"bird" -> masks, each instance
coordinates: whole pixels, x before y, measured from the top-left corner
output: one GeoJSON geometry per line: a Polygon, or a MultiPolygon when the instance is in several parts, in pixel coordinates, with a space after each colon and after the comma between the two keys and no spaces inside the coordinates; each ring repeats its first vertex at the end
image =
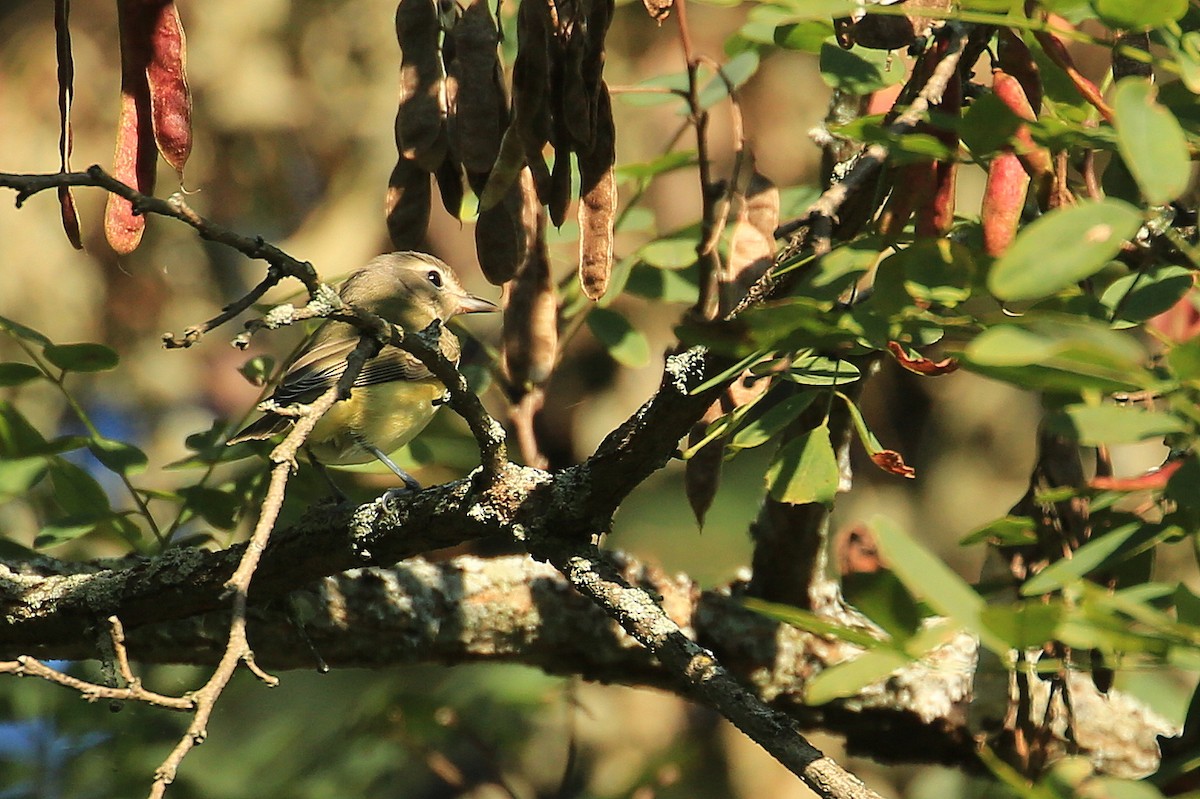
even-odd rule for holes
{"type": "MultiPolygon", "coordinates": [[[[390,344],[366,362],[354,382],[350,397],[334,404],[314,426],[305,444],[308,455],[339,496],[341,492],[325,472],[324,465],[350,465],[379,460],[401,479],[408,491],[420,490],[420,484],[393,461],[389,455],[413,439],[426,426],[445,399],[446,389],[422,362],[406,351],[390,344]]],[[[468,293],[450,266],[432,255],[411,251],[382,254],[349,276],[338,293],[344,302],[370,312],[411,332],[420,332],[436,321],[444,322],[459,314],[496,311],[497,305],[468,293]]],[[[334,385],[347,369],[347,358],[360,340],[360,329],[346,322],[326,320],[301,347],[269,399],[277,406],[310,403],[334,385]]],[[[272,437],[290,429],[295,419],[269,411],[227,440],[227,445],[272,437]]],[[[441,354],[457,365],[461,346],[455,334],[443,325],[440,340],[441,354]]]]}

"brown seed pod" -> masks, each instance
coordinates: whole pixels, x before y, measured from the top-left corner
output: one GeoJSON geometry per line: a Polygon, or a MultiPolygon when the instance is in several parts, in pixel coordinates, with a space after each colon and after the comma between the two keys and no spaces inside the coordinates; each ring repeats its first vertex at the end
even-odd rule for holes
{"type": "Polygon", "coordinates": [[[446,211],[456,218],[460,217],[464,195],[463,177],[459,163],[448,152],[435,174],[440,196],[446,211]]]}
{"type": "MultiPolygon", "coordinates": [[[[526,164],[525,153],[515,121],[505,131],[495,163],[492,167],[479,199],[479,211],[488,210],[502,200],[526,164]]],[[[541,162],[544,170],[544,162],[541,162]]]]}
{"type": "MultiPolygon", "coordinates": [[[[685,463],[685,493],[698,526],[703,529],[705,519],[719,487],[724,455],[722,440],[716,440],[709,443],[694,453],[685,463]]],[[[721,415],[721,405],[719,400],[710,407],[702,419],[694,425],[688,437],[689,446],[696,444],[704,437],[708,423],[721,415]]]]}
{"type": "MultiPolygon", "coordinates": [[[[931,124],[931,132],[951,151],[950,160],[938,160],[933,166],[933,186],[931,194],[927,201],[917,206],[915,210],[915,232],[918,237],[938,237],[946,235],[953,225],[956,194],[957,163],[954,159],[959,145],[959,138],[955,129],[931,124]]],[[[940,102],[935,106],[935,110],[957,117],[962,113],[962,85],[959,77],[956,73],[948,83],[940,102]]]]}
{"type": "Polygon", "coordinates": [[[509,286],[504,309],[504,354],[505,366],[514,390],[522,394],[532,385],[539,385],[547,380],[557,358],[557,301],[545,239],[546,216],[529,180],[526,185],[525,206],[526,233],[530,234],[526,259],[515,279],[509,286]]]}
{"type": "MultiPolygon", "coordinates": [[[[60,117],[60,172],[70,171],[70,158],[73,142],[70,114],[74,91],[73,87],[74,69],[69,22],[69,0],[55,0],[54,19],[56,42],[58,97],[60,117]]],[[[61,185],[57,190],[63,227],[69,241],[75,249],[83,249],[78,214],[70,187],[61,185]]]]}
{"type": "Polygon", "coordinates": [[[1039,68],[1029,48],[1013,30],[1001,27],[997,33],[997,65],[1005,72],[1019,81],[1034,115],[1040,114],[1042,104],[1043,92],[1039,68]]]}
{"type": "Polygon", "coordinates": [[[1055,35],[1046,31],[1033,31],[1035,37],[1049,58],[1066,73],[1082,97],[1093,106],[1108,123],[1112,124],[1114,120],[1112,108],[1108,105],[1097,85],[1081,73],[1076,66],[1072,57],[1063,42],[1055,35]]]}
{"type": "Polygon", "coordinates": [[[584,78],[585,36],[577,30],[568,40],[561,58],[562,78],[562,92],[560,113],[575,150],[579,152],[590,148],[594,133],[593,124],[593,101],[584,78]]]}
{"type": "Polygon", "coordinates": [[[525,191],[533,192],[532,180],[527,169],[522,171],[521,179],[511,184],[502,201],[491,208],[480,211],[475,230],[476,251],[481,268],[486,278],[495,285],[501,285],[511,279],[526,258],[529,239],[524,219],[525,191]]]}
{"type": "Polygon", "coordinates": [[[774,230],[779,226],[780,195],[776,186],[766,177],[754,171],[742,198],[730,239],[727,275],[722,279],[720,312],[722,316],[734,308],[751,285],[761,277],[774,262],[775,250],[774,230]]]}
{"type": "Polygon", "coordinates": [[[1016,235],[1030,179],[1016,155],[1010,151],[1001,151],[992,161],[989,168],[981,210],[982,229],[985,251],[993,257],[997,257],[1007,250],[1016,235]]]}
{"type": "Polygon", "coordinates": [[[525,159],[530,167],[541,201],[547,202],[550,195],[550,173],[545,162],[543,151],[550,138],[551,120],[549,104],[549,57],[550,29],[549,7],[547,3],[530,2],[519,5],[517,21],[518,53],[513,64],[513,123],[521,143],[525,159]]]}
{"type": "Polygon", "coordinates": [[[488,9],[486,0],[475,0],[463,13],[450,33],[454,43],[454,58],[449,71],[458,84],[454,110],[453,146],[467,171],[486,175],[490,172],[499,152],[503,135],[508,123],[508,106],[497,49],[499,38],[497,28],[488,9]]]}
{"type": "Polygon", "coordinates": [[[149,86],[154,136],[159,151],[163,157],[181,176],[192,148],[191,97],[186,77],[186,40],[175,2],[165,2],[157,10],[149,46],[149,60],[146,66],[146,78],[149,86]]]}
{"type": "Polygon", "coordinates": [[[401,158],[391,174],[385,201],[386,223],[392,245],[397,250],[410,250],[421,249],[425,242],[431,208],[431,187],[430,176],[415,161],[401,158]]]}
{"type": "MultiPolygon", "coordinates": [[[[118,13],[122,72],[121,81],[121,100],[113,172],[113,176],[145,195],[153,192],[156,175],[156,147],[153,132],[151,101],[146,69],[150,56],[150,44],[155,16],[143,0],[118,0],[118,13]]],[[[145,227],[145,217],[135,213],[130,201],[113,194],[108,195],[105,214],[105,236],[113,250],[122,255],[131,253],[140,243],[145,227]]]]}
{"type": "Polygon", "coordinates": [[[932,202],[937,186],[937,164],[931,161],[903,164],[893,170],[894,179],[891,193],[879,219],[879,232],[886,239],[894,239],[900,236],[905,226],[918,208],[926,207],[932,202]]]}
{"type": "Polygon", "coordinates": [[[395,126],[397,147],[402,157],[416,161],[426,173],[433,173],[443,160],[447,146],[445,127],[447,108],[445,74],[438,43],[440,26],[435,3],[430,0],[400,0],[396,11],[395,24],[397,39],[402,52],[400,76],[400,96],[395,126]]]}
{"type": "Polygon", "coordinates": [[[613,240],[617,201],[616,181],[614,173],[615,153],[615,127],[613,121],[611,103],[607,89],[602,85],[598,110],[596,130],[592,148],[588,152],[579,152],[580,198],[578,213],[580,233],[579,279],[585,295],[594,301],[602,297],[607,289],[613,258],[613,240]]]}

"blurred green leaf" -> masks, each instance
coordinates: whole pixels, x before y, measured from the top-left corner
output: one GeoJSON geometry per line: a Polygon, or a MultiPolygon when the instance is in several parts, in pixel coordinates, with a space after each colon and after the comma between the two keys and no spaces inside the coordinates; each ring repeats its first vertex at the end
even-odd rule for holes
{"type": "Polygon", "coordinates": [[[879,242],[874,239],[861,239],[838,247],[805,267],[797,279],[793,293],[812,300],[833,302],[837,300],[851,288],[859,277],[867,273],[879,258],[879,242]]]}
{"type": "Polygon", "coordinates": [[[1128,554],[1132,550],[1160,534],[1158,528],[1144,523],[1130,522],[1091,539],[1072,554],[1072,557],[1056,561],[1029,580],[1021,588],[1021,595],[1034,596],[1056,590],[1093,572],[1128,554]]]}
{"type": "Polygon", "coordinates": [[[229,491],[199,485],[184,487],[178,491],[185,499],[185,508],[204,519],[207,523],[220,529],[230,529],[236,524],[240,503],[237,496],[229,491]]]}
{"type": "Polygon", "coordinates": [[[44,348],[52,345],[52,341],[42,333],[13,320],[0,316],[0,329],[5,331],[14,337],[33,342],[44,348]]]}
{"type": "Polygon", "coordinates": [[[1184,584],[1180,583],[1176,588],[1173,597],[1173,603],[1176,610],[1177,618],[1180,623],[1200,628],[1200,597],[1188,589],[1184,584]]]}
{"type": "Polygon", "coordinates": [[[829,18],[847,17],[862,7],[858,0],[783,0],[777,4],[786,10],[795,21],[812,20],[825,20],[829,18]]]}
{"type": "Polygon", "coordinates": [[[111,510],[106,492],[100,484],[84,469],[60,457],[50,459],[49,472],[54,488],[54,499],[64,513],[73,518],[91,518],[96,520],[109,517],[111,510]]]}
{"type": "Polygon", "coordinates": [[[805,687],[804,701],[810,705],[821,705],[837,699],[855,696],[865,687],[883,680],[896,671],[910,664],[913,659],[902,653],[889,649],[878,649],[860,654],[851,660],[836,664],[818,673],[809,680],[805,687]]]}
{"type": "Polygon", "coordinates": [[[1119,252],[1122,244],[1136,233],[1142,222],[1142,213],[1137,209],[1119,200],[1103,200],[1053,210],[1035,221],[1020,232],[1010,249],[995,262],[988,276],[988,288],[996,298],[1007,301],[1034,299],[1050,295],[1098,272],[1119,252]],[[1054,258],[1048,258],[1047,253],[1054,253],[1054,258]]]}
{"type": "Polygon", "coordinates": [[[639,249],[637,255],[642,262],[654,267],[662,269],[680,269],[688,267],[696,263],[698,255],[696,251],[697,241],[693,236],[685,238],[665,238],[650,242],[639,249]]]}
{"type": "Polygon", "coordinates": [[[965,300],[970,296],[976,270],[976,265],[969,249],[962,244],[945,239],[919,241],[890,257],[903,270],[905,277],[904,286],[909,295],[918,301],[952,307],[965,300]]]}
{"type": "Polygon", "coordinates": [[[1132,443],[1173,433],[1183,432],[1187,427],[1181,419],[1168,413],[1146,410],[1138,406],[1128,405],[1106,404],[1097,406],[1078,404],[1066,406],[1050,414],[1045,423],[1049,431],[1072,438],[1085,445],[1116,444],[1132,443]]]}
{"type": "Polygon", "coordinates": [[[21,412],[10,402],[0,400],[0,458],[20,458],[32,455],[45,454],[46,442],[42,435],[32,426],[21,412]]]}
{"type": "Polygon", "coordinates": [[[1122,276],[1109,285],[1101,297],[1101,303],[1110,309],[1114,318],[1134,323],[1140,323],[1168,310],[1184,297],[1194,284],[1193,272],[1185,267],[1168,264],[1149,268],[1145,271],[1122,276]]]}
{"type": "Polygon", "coordinates": [[[787,397],[769,408],[758,417],[737,430],[726,444],[727,449],[736,451],[757,447],[765,443],[780,432],[813,403],[820,393],[816,391],[804,391],[787,397]]]}
{"type": "Polygon", "coordinates": [[[666,303],[694,303],[698,295],[695,267],[683,270],[666,270],[658,269],[637,263],[631,270],[626,285],[626,290],[635,295],[666,303]]]}
{"type": "Polygon", "coordinates": [[[147,457],[143,451],[136,447],[121,441],[104,438],[95,438],[89,444],[89,449],[96,458],[107,468],[115,473],[125,475],[139,473],[144,470],[148,461],[147,457]]]}
{"type": "Polygon", "coordinates": [[[827,424],[822,423],[819,427],[786,442],[775,455],[766,473],[767,486],[771,497],[780,502],[795,504],[816,503],[831,504],[836,494],[840,475],[827,424]]]}
{"type": "MultiPolygon", "coordinates": [[[[1121,80],[1111,96],[1120,153],[1146,198],[1153,205],[1165,204],[1178,197],[1188,188],[1191,176],[1191,163],[1185,134],[1173,114],[1155,100],[1155,88],[1146,80],[1135,76],[1121,80]]],[[[1146,5],[1153,5],[1155,0],[1134,4],[1116,0],[1115,6],[1144,9],[1146,5]]],[[[1180,15],[1186,8],[1186,0],[1167,0],[1180,7],[1180,15]]],[[[1104,4],[1106,0],[1098,0],[1098,5],[1104,4]]]]}
{"type": "Polygon", "coordinates": [[[650,161],[626,164],[616,167],[615,173],[618,181],[645,180],[683,168],[694,166],[697,162],[697,154],[695,150],[678,150],[672,151],[650,161]]]}
{"type": "Polygon", "coordinates": [[[0,364],[0,387],[7,387],[18,386],[39,378],[43,377],[41,370],[30,364],[18,362],[5,362],[0,364]]]}
{"type": "Polygon", "coordinates": [[[960,541],[960,545],[964,546],[987,542],[996,546],[1017,545],[1025,545],[1036,543],[1037,539],[1033,521],[1030,517],[1022,516],[1006,516],[983,525],[975,529],[960,541]]]}
{"type": "Polygon", "coordinates": [[[742,604],[749,609],[773,619],[790,625],[802,630],[831,639],[844,641],[868,649],[877,648],[883,645],[882,641],[863,628],[846,626],[814,613],[794,606],[772,602],[752,597],[741,598],[742,604]]]}
{"type": "Polygon", "coordinates": [[[1011,139],[1023,122],[1001,99],[989,92],[973,101],[957,126],[960,137],[976,159],[985,159],[996,152],[1011,139]]]}
{"type": "Polygon", "coordinates": [[[726,98],[731,89],[736,90],[754,75],[759,66],[760,58],[757,50],[747,50],[739,54],[721,66],[721,75],[714,75],[698,92],[698,102],[701,109],[707,109],[726,98]]]}
{"type": "Polygon", "coordinates": [[[819,64],[821,76],[829,87],[853,94],[864,95],[900,82],[905,78],[905,71],[899,60],[893,60],[888,52],[861,48],[846,50],[831,42],[825,42],[820,49],[819,64]]]}
{"type": "Polygon", "coordinates": [[[71,515],[44,525],[34,540],[34,548],[41,550],[67,543],[92,532],[102,523],[112,517],[112,513],[104,513],[99,515],[85,514],[71,515]]]}
{"type": "Polygon", "coordinates": [[[784,24],[774,28],[770,41],[766,42],[788,50],[793,50],[811,53],[818,53],[828,38],[834,34],[833,27],[829,20],[811,20],[804,22],[784,24]]]}
{"type": "Polygon", "coordinates": [[[52,345],[45,347],[44,354],[52,364],[65,371],[92,372],[111,370],[117,366],[119,359],[117,353],[105,345],[94,343],[77,343],[62,345],[52,345]]]}
{"type": "Polygon", "coordinates": [[[619,363],[630,368],[639,368],[648,364],[650,359],[649,344],[644,334],[634,328],[624,316],[612,310],[603,308],[594,308],[587,318],[588,327],[596,338],[606,349],[611,357],[619,363]]]}
{"type": "Polygon", "coordinates": [[[922,615],[917,604],[896,575],[890,569],[875,572],[846,574],[842,580],[843,593],[847,601],[888,633],[895,642],[903,644],[920,630],[922,615]]]}
{"type": "Polygon", "coordinates": [[[981,620],[983,624],[1011,647],[1017,649],[1028,649],[1042,646],[1046,642],[1052,640],[1056,629],[1063,615],[1063,608],[1060,602],[1043,603],[1039,601],[1031,601],[1007,606],[989,605],[981,611],[981,620]]]}
{"type": "Polygon", "coordinates": [[[275,367],[275,360],[272,356],[258,355],[249,359],[239,368],[239,372],[252,384],[259,387],[263,386],[268,382],[275,367]]]}
{"type": "Polygon", "coordinates": [[[14,497],[22,495],[29,490],[43,478],[47,470],[46,458],[35,456],[22,458],[0,458],[0,497],[14,497]]]}
{"type": "Polygon", "coordinates": [[[1091,4],[1101,20],[1111,27],[1121,29],[1141,29],[1164,26],[1183,17],[1188,8],[1188,0],[1138,0],[1134,3],[1127,0],[1091,0],[1091,4]]]}
{"type": "Polygon", "coordinates": [[[1180,380],[1191,381],[1200,380],[1200,339],[1194,338],[1171,347],[1166,354],[1166,359],[1171,369],[1180,380]]]}
{"type": "Polygon", "coordinates": [[[857,381],[862,376],[859,368],[850,361],[830,358],[814,354],[798,354],[793,360],[790,368],[780,374],[781,378],[798,384],[827,387],[843,385],[857,381]]]}

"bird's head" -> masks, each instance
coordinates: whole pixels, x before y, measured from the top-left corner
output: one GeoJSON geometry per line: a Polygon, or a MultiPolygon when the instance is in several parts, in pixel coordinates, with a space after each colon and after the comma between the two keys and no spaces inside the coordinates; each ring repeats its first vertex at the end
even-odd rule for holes
{"type": "Polygon", "coordinates": [[[389,253],[375,258],[360,270],[351,275],[343,285],[340,294],[343,300],[376,314],[411,331],[421,331],[436,319],[445,321],[458,314],[493,311],[497,309],[493,303],[468,293],[450,266],[434,256],[411,251],[389,253]]]}

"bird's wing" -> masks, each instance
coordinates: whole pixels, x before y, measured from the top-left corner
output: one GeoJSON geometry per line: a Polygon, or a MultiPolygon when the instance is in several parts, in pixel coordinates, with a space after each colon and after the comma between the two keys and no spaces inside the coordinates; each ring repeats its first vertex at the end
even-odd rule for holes
{"type": "MultiPolygon", "coordinates": [[[[306,351],[290,368],[272,397],[278,404],[304,403],[312,401],[338,381],[346,370],[348,357],[359,341],[356,337],[322,342],[306,351]]],[[[432,377],[432,373],[415,357],[403,350],[390,345],[384,347],[378,355],[367,361],[354,382],[354,388],[401,380],[422,380],[432,377]]]]}

